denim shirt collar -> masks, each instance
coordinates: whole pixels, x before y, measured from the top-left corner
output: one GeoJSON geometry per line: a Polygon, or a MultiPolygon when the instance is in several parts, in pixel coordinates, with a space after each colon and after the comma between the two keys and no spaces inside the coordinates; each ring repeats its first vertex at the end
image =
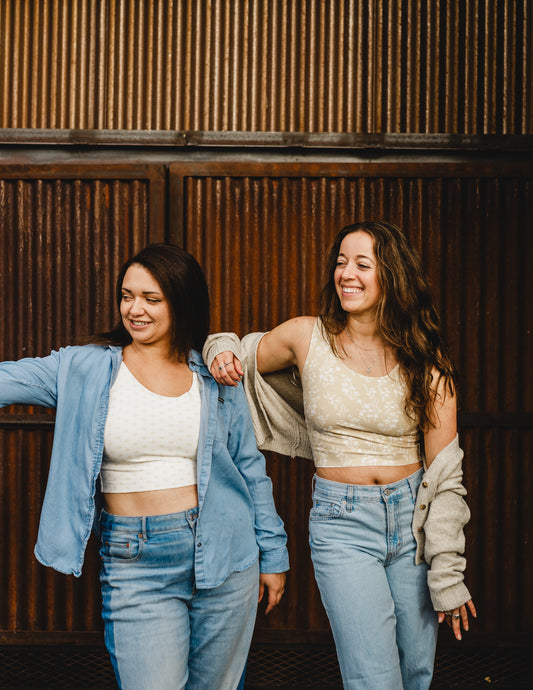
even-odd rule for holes
{"type": "Polygon", "coordinates": [[[196,350],[192,349],[189,353],[188,358],[188,363],[191,370],[199,372],[203,376],[209,376],[209,372],[204,362],[200,353],[196,350]]]}

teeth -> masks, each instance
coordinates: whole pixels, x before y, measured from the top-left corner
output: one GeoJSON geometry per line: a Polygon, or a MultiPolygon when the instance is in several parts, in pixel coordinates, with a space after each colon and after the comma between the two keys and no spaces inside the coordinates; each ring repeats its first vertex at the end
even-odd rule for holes
{"type": "Polygon", "coordinates": [[[143,326],[148,324],[149,322],[136,321],[132,320],[132,324],[136,326],[143,326]]]}
{"type": "Polygon", "coordinates": [[[361,292],[362,292],[362,288],[351,288],[343,287],[342,289],[343,293],[348,294],[355,294],[361,292]]]}

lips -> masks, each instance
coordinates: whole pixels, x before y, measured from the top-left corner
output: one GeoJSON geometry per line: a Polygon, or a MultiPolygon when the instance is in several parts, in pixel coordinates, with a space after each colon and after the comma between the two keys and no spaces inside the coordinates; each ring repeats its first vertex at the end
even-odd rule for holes
{"type": "Polygon", "coordinates": [[[134,327],[141,328],[149,325],[153,322],[148,322],[132,320],[130,318],[130,324],[134,327]]]}

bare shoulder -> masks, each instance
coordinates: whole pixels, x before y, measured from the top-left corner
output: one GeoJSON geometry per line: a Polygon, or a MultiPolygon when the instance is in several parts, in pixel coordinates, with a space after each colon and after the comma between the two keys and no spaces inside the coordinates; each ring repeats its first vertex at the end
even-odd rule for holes
{"type": "Polygon", "coordinates": [[[284,328],[286,332],[291,334],[293,338],[298,338],[307,335],[311,336],[317,317],[311,316],[298,316],[282,323],[278,328],[284,328]]]}
{"type": "Polygon", "coordinates": [[[305,359],[309,345],[316,317],[308,316],[299,316],[282,323],[266,334],[261,341],[258,351],[258,366],[261,373],[278,370],[294,364],[301,365],[305,359]]]}

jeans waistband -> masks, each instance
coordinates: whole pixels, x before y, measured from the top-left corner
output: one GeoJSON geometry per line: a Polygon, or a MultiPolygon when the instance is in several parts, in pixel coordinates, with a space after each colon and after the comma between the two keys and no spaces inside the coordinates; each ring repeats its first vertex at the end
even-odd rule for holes
{"type": "Polygon", "coordinates": [[[386,499],[390,497],[400,497],[410,493],[415,500],[422,477],[424,472],[423,468],[419,468],[416,472],[405,478],[389,484],[372,484],[368,485],[354,484],[347,484],[330,480],[320,477],[315,474],[313,478],[313,493],[323,496],[347,501],[356,500],[367,500],[372,501],[386,499]]]}
{"type": "Polygon", "coordinates": [[[105,529],[111,529],[128,531],[140,533],[144,535],[157,532],[165,532],[183,528],[194,522],[198,516],[198,508],[196,507],[189,510],[168,514],[149,516],[125,516],[112,514],[108,513],[104,510],[101,511],[100,520],[100,530],[105,529]]]}

